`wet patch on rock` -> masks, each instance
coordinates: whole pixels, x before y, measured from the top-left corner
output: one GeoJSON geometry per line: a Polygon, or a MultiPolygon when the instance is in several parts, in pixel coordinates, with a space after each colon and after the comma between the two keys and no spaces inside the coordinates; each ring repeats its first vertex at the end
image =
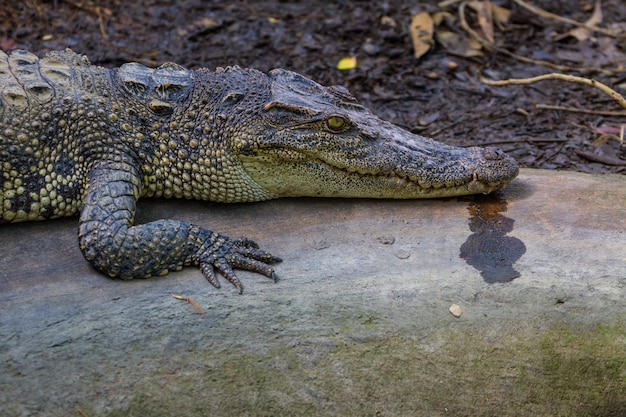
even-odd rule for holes
{"type": "Polygon", "coordinates": [[[515,220],[499,214],[507,211],[507,201],[497,193],[487,196],[480,196],[468,198],[470,202],[468,208],[470,215],[469,226],[472,233],[463,244],[460,249],[460,257],[480,272],[485,281],[489,283],[508,282],[520,277],[520,273],[513,268],[513,264],[526,252],[526,246],[521,240],[515,237],[507,236],[507,233],[512,232],[515,220]]]}

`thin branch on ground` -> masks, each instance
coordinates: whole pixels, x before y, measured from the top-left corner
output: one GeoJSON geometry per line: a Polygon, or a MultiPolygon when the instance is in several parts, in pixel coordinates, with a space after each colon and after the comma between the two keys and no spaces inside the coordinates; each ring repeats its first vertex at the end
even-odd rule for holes
{"type": "Polygon", "coordinates": [[[106,31],[105,26],[104,18],[111,15],[111,11],[106,7],[96,6],[94,3],[84,4],[79,1],[69,0],[61,0],[66,3],[76,8],[95,15],[98,19],[100,32],[104,39],[110,38],[106,31]]]}
{"type": "Polygon", "coordinates": [[[480,146],[489,146],[505,144],[514,143],[526,142],[533,143],[552,143],[567,142],[570,140],[566,138],[553,138],[531,137],[518,137],[513,138],[509,139],[501,139],[488,141],[484,141],[479,143],[480,146]]]}
{"type": "Polygon", "coordinates": [[[587,109],[568,107],[555,105],[543,104],[535,104],[535,108],[539,109],[552,110],[562,111],[573,112],[596,115],[600,115],[610,117],[626,117],[626,111],[608,111],[587,109]]]}
{"type": "Polygon", "coordinates": [[[583,27],[592,31],[600,33],[612,37],[616,37],[622,34],[620,30],[615,31],[603,28],[583,22],[579,22],[574,20],[551,13],[535,6],[527,3],[522,0],[513,0],[514,3],[527,10],[539,16],[549,19],[580,27],[583,27]]]}
{"type": "Polygon", "coordinates": [[[589,86],[598,89],[619,103],[624,108],[626,108],[626,99],[620,94],[606,85],[596,80],[567,74],[551,73],[529,78],[500,80],[498,81],[485,79],[479,72],[478,79],[484,84],[492,86],[519,85],[527,85],[548,80],[560,80],[589,86]]]}
{"type": "Polygon", "coordinates": [[[449,6],[453,5],[462,1],[465,1],[463,0],[445,0],[438,3],[438,7],[441,9],[443,9],[449,6]]]}
{"type": "Polygon", "coordinates": [[[518,55],[506,49],[498,47],[498,46],[481,36],[469,26],[465,17],[465,7],[467,3],[465,1],[459,5],[459,19],[462,27],[470,36],[472,38],[478,42],[487,50],[504,54],[521,62],[547,67],[557,70],[567,72],[601,73],[604,74],[615,74],[616,71],[593,67],[577,67],[555,64],[548,61],[537,60],[518,55]]]}
{"type": "Polygon", "coordinates": [[[580,156],[593,162],[597,162],[602,163],[607,165],[618,166],[626,166],[626,160],[624,160],[606,155],[600,154],[584,151],[578,150],[574,150],[575,153],[580,156]]]}

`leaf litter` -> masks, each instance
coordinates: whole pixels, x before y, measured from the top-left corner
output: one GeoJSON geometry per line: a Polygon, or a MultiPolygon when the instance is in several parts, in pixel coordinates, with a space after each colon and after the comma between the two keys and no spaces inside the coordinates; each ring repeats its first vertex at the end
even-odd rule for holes
{"type": "Polygon", "coordinates": [[[457,146],[498,144],[524,166],[551,169],[556,168],[598,173],[626,172],[621,164],[626,158],[626,150],[619,133],[625,121],[621,105],[592,86],[560,80],[544,80],[539,84],[489,86],[479,81],[478,73],[491,80],[527,79],[551,73],[576,76],[598,81],[621,95],[626,88],[626,4],[621,0],[577,0],[570,2],[551,2],[543,0],[473,0],[361,2],[347,0],[312,9],[305,4],[281,2],[277,0],[228,3],[182,0],[176,4],[141,0],[127,4],[108,0],[97,3],[65,0],[60,2],[10,2],[0,8],[0,47],[4,50],[23,47],[41,55],[49,50],[70,47],[89,56],[94,64],[112,67],[132,60],[153,66],[169,60],[191,68],[239,65],[267,70],[281,67],[300,72],[326,85],[344,85],[367,106],[386,119],[404,127],[457,146]]]}

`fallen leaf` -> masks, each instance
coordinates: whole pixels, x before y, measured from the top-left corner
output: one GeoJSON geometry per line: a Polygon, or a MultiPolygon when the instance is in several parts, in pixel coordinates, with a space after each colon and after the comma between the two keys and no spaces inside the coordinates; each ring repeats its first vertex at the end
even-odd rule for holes
{"type": "Polygon", "coordinates": [[[594,147],[600,147],[607,143],[613,135],[604,134],[595,138],[591,144],[594,147]]]}
{"type": "Polygon", "coordinates": [[[221,24],[214,19],[206,17],[199,19],[192,22],[186,26],[177,30],[178,36],[185,38],[189,38],[195,36],[201,35],[219,27],[221,24]]]}
{"type": "Polygon", "coordinates": [[[198,314],[204,314],[204,312],[201,308],[195,301],[190,298],[172,294],[172,296],[176,299],[183,301],[185,301],[192,305],[198,314]]]}
{"type": "Polygon", "coordinates": [[[385,15],[386,16],[381,17],[380,22],[383,26],[388,26],[394,28],[398,25],[397,24],[393,18],[385,15]]]}
{"type": "Polygon", "coordinates": [[[348,56],[350,57],[345,57],[340,59],[337,64],[337,69],[341,71],[344,71],[354,69],[357,67],[357,60],[356,56],[348,56]]]}
{"type": "Polygon", "coordinates": [[[621,130],[621,128],[616,126],[604,125],[606,126],[601,126],[595,129],[598,132],[604,134],[619,134],[621,130]]]}
{"type": "Polygon", "coordinates": [[[485,0],[481,1],[472,1],[467,4],[475,10],[478,16],[478,22],[481,29],[486,39],[493,44],[494,42],[494,34],[492,14],[492,8],[490,0],[485,0]]]}
{"type": "Polygon", "coordinates": [[[449,53],[464,57],[476,57],[483,56],[481,50],[482,46],[478,42],[453,32],[447,31],[440,31],[438,30],[435,35],[438,42],[443,45],[449,53]]]}
{"type": "Polygon", "coordinates": [[[438,12],[433,13],[432,17],[434,22],[436,26],[438,26],[445,21],[451,24],[453,24],[454,20],[454,15],[448,12],[442,11],[438,12]]]}
{"type": "MultiPolygon", "coordinates": [[[[591,17],[584,24],[591,26],[595,26],[602,22],[603,14],[601,8],[601,0],[596,0],[593,13],[591,17]]],[[[592,34],[590,30],[584,27],[579,27],[569,31],[568,35],[573,37],[579,41],[584,41],[590,38],[592,34]]]]}
{"type": "Polygon", "coordinates": [[[414,55],[417,59],[430,50],[434,43],[433,38],[434,28],[434,24],[433,20],[429,14],[424,11],[413,16],[410,26],[410,31],[414,49],[414,55]]]}
{"type": "Polygon", "coordinates": [[[511,11],[501,6],[496,5],[492,5],[492,7],[493,19],[498,23],[502,25],[503,25],[509,22],[508,21],[511,15],[511,11]]]}
{"type": "Polygon", "coordinates": [[[6,51],[14,49],[17,45],[15,39],[7,37],[0,37],[0,49],[6,51]]]}
{"type": "Polygon", "coordinates": [[[458,64],[456,62],[451,60],[447,60],[445,63],[446,69],[450,71],[456,70],[458,68],[458,64]]]}
{"type": "Polygon", "coordinates": [[[420,127],[421,126],[427,126],[431,124],[440,118],[440,114],[439,112],[435,112],[419,117],[417,121],[420,127]]]}

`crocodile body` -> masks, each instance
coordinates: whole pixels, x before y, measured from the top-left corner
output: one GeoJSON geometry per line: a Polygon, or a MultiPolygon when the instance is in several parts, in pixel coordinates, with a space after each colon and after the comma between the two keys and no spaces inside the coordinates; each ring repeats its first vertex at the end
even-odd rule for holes
{"type": "Polygon", "coordinates": [[[411,133],[377,118],[342,87],[324,87],[291,71],[275,70],[267,73],[235,67],[191,71],[170,62],[154,69],[133,62],[111,70],[90,64],[87,58],[71,51],[51,52],[42,58],[18,49],[9,55],[0,51],[0,223],[41,220],[79,214],[79,246],[85,258],[106,275],[127,279],[165,274],[191,264],[198,265],[211,284],[218,286],[215,269],[242,291],[233,269],[246,269],[274,277],[272,263],[280,261],[248,239],[231,239],[197,225],[166,219],[135,226],[134,216],[137,199],[145,197],[189,198],[223,202],[249,202],[289,196],[317,196],[391,198],[439,197],[491,192],[512,180],[519,173],[516,162],[496,148],[454,148],[411,133]]]}

